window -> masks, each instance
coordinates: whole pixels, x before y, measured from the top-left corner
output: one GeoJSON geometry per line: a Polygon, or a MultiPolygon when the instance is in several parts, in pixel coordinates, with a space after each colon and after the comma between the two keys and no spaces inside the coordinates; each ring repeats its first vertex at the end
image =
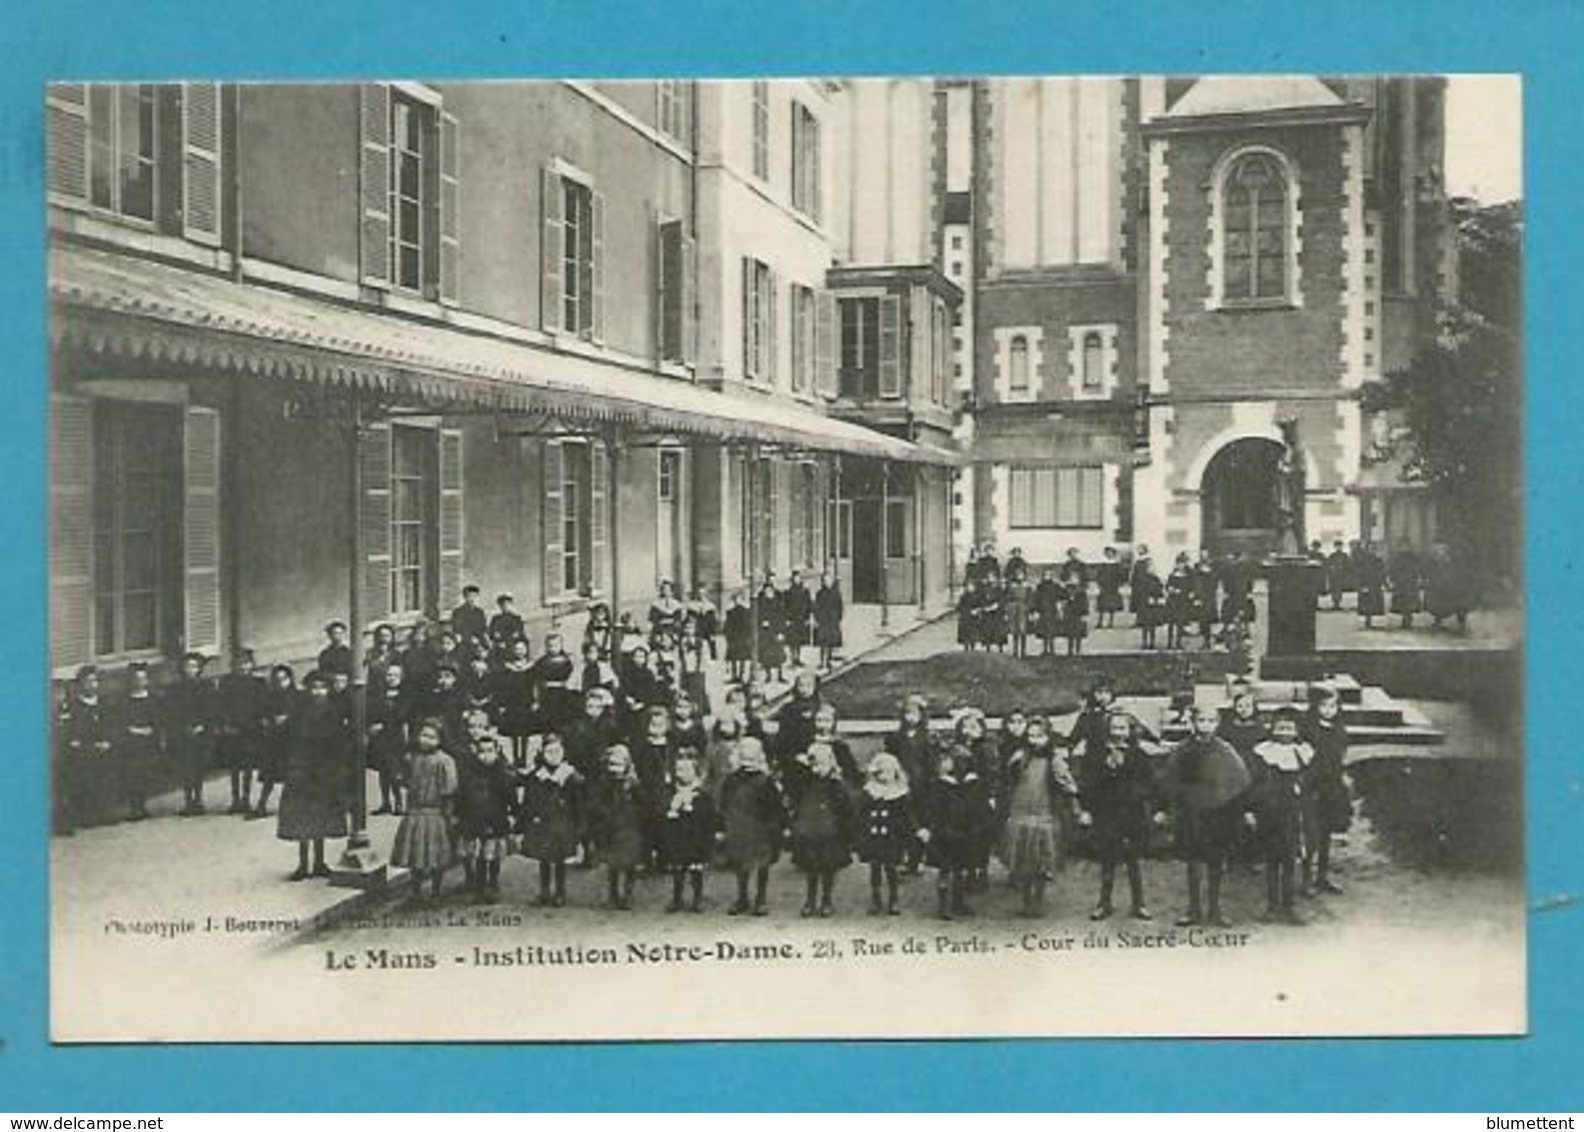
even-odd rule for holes
{"type": "Polygon", "coordinates": [[[391,251],[395,285],[404,289],[421,292],[424,288],[425,272],[426,222],[430,212],[427,194],[430,187],[425,172],[432,131],[432,109],[407,98],[394,95],[391,100],[391,150],[392,174],[390,182],[391,251]]]}
{"type": "Polygon", "coordinates": [[[593,323],[593,208],[592,193],[587,186],[569,178],[562,178],[564,230],[562,277],[564,286],[562,328],[578,334],[590,333],[593,323]]]}
{"type": "Polygon", "coordinates": [[[1018,396],[1026,395],[1030,392],[1029,349],[1027,338],[1019,334],[1011,340],[1009,355],[1009,388],[1012,394],[1018,396]]]}
{"type": "Polygon", "coordinates": [[[93,536],[94,652],[99,657],[153,650],[169,651],[178,631],[173,626],[180,615],[182,560],[182,417],[167,407],[98,401],[93,415],[93,454],[95,478],[93,536]]]}
{"type": "Polygon", "coordinates": [[[586,596],[599,592],[605,582],[609,516],[607,504],[608,453],[603,445],[576,440],[548,441],[544,447],[544,490],[543,530],[544,594],[547,603],[574,596],[586,596]]]}
{"type": "Polygon", "coordinates": [[[792,310],[792,353],[791,388],[793,393],[800,394],[811,392],[814,384],[814,369],[816,349],[816,301],[814,292],[808,288],[794,285],[791,290],[792,310]]]}
{"type": "Polygon", "coordinates": [[[661,503],[674,503],[678,497],[678,486],[681,464],[681,452],[674,450],[662,450],[659,455],[658,480],[658,498],[661,503]]]}
{"type": "Polygon", "coordinates": [[[775,375],[775,283],[773,270],[762,262],[749,258],[744,260],[743,276],[744,334],[744,376],[749,380],[773,382],[775,375]]]}
{"type": "Polygon", "coordinates": [[[800,103],[794,102],[792,108],[792,205],[815,221],[821,220],[821,193],[820,130],[819,121],[808,108],[800,103]]]}
{"type": "Polygon", "coordinates": [[[907,557],[907,520],[909,505],[907,500],[894,500],[887,500],[886,525],[886,558],[891,559],[901,559],[907,557]]]}
{"type": "Polygon", "coordinates": [[[1099,529],[1102,525],[1103,499],[1103,469],[1099,467],[1025,468],[1015,467],[1010,470],[1010,526],[1015,529],[1099,529]]]}
{"type": "MultiPolygon", "coordinates": [[[[81,113],[86,120],[86,193],[88,204],[127,218],[151,222],[155,219],[155,190],[156,116],[155,87],[145,84],[93,84],[85,87],[85,104],[81,113]]],[[[51,140],[60,147],[59,135],[51,140]]],[[[56,105],[64,105],[57,95],[56,105]]],[[[52,123],[59,120],[52,112],[52,123]]],[[[52,153],[52,168],[57,155],[52,153]]]]}
{"type": "Polygon", "coordinates": [[[689,83],[678,80],[662,80],[656,83],[657,103],[657,124],[660,131],[674,140],[686,143],[688,139],[689,83]]]}
{"type": "Polygon", "coordinates": [[[791,533],[791,553],[793,566],[817,565],[817,533],[823,508],[823,501],[819,490],[818,473],[814,464],[797,464],[795,508],[791,533]]]}
{"type": "Polygon", "coordinates": [[[1095,392],[1104,388],[1106,377],[1106,364],[1104,342],[1101,334],[1096,331],[1085,332],[1082,342],[1081,381],[1082,390],[1086,392],[1095,392]]]}
{"type": "Polygon", "coordinates": [[[753,81],[752,86],[752,163],[754,176],[762,180],[769,180],[769,133],[770,129],[769,84],[765,81],[753,81]]]}
{"type": "Polygon", "coordinates": [[[954,234],[951,238],[951,248],[955,250],[960,250],[963,246],[963,238],[961,234],[954,234]]]}
{"type": "Polygon", "coordinates": [[[436,435],[432,430],[396,426],[391,434],[391,613],[397,615],[421,613],[432,604],[430,598],[435,578],[433,548],[435,526],[433,504],[437,491],[435,451],[436,435]]]}
{"type": "Polygon", "coordinates": [[[737,462],[739,493],[740,564],[746,578],[751,573],[761,576],[775,561],[776,462],[767,458],[754,462],[741,458],[737,462]]]}
{"type": "Polygon", "coordinates": [[[878,298],[846,298],[840,300],[840,395],[845,398],[860,399],[877,397],[879,390],[880,348],[880,302],[878,298]]]}
{"type": "Polygon", "coordinates": [[[1224,172],[1221,186],[1223,234],[1223,297],[1230,302],[1286,299],[1289,285],[1288,252],[1288,216],[1290,188],[1279,160],[1268,152],[1251,152],[1236,158],[1224,172]]]}

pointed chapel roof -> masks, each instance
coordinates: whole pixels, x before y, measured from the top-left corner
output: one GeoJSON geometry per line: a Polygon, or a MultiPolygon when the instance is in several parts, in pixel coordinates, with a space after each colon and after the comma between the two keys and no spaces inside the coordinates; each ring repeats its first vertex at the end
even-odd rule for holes
{"type": "Polygon", "coordinates": [[[1162,116],[1167,119],[1192,118],[1207,116],[1318,108],[1341,107],[1347,105],[1335,93],[1314,77],[1305,75],[1242,75],[1238,76],[1211,76],[1200,79],[1162,116]]]}

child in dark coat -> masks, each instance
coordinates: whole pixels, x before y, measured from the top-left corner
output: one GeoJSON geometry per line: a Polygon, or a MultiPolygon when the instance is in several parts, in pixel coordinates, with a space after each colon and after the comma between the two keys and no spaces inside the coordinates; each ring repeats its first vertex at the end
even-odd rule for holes
{"type": "Polygon", "coordinates": [[[669,914],[683,911],[684,887],[691,887],[691,912],[703,912],[703,881],[713,853],[716,819],[714,804],[703,782],[698,763],[692,758],[679,758],[676,764],[674,781],[659,822],[659,862],[672,878],[672,898],[666,909],[669,914]]]}
{"type": "Polygon", "coordinates": [[[352,774],[350,737],[340,707],[331,701],[327,677],[315,672],[304,681],[308,698],[294,718],[291,753],[286,766],[280,810],[277,819],[277,838],[298,843],[299,865],[289,879],[301,881],[311,875],[325,878],[331,874],[324,858],[324,839],[344,837],[347,833],[347,808],[352,774]],[[312,866],[308,863],[312,847],[312,866]]]}
{"type": "Polygon", "coordinates": [[[524,777],[522,802],[519,814],[520,851],[523,856],[538,862],[539,890],[535,905],[562,907],[566,900],[566,865],[579,849],[580,809],[584,780],[569,760],[561,736],[546,734],[534,768],[524,777]]]}
{"type": "Polygon", "coordinates": [[[110,820],[111,800],[119,792],[115,784],[113,729],[109,709],[100,696],[99,673],[96,666],[86,665],[79,669],[62,707],[59,723],[63,760],[57,785],[64,834],[74,832],[77,828],[110,820]]]}
{"type": "Polygon", "coordinates": [[[733,598],[724,618],[724,631],[729,678],[734,683],[745,683],[749,678],[753,652],[753,623],[752,614],[745,595],[739,592],[733,598]]]}
{"type": "Polygon", "coordinates": [[[828,918],[833,914],[832,893],[835,874],[850,863],[854,838],[854,819],[852,806],[835,753],[828,743],[815,741],[806,755],[807,777],[798,796],[791,824],[794,863],[806,874],[807,894],[801,914],[805,917],[817,916],[828,918]]]}
{"type": "Polygon", "coordinates": [[[966,903],[967,886],[992,819],[987,785],[972,768],[973,755],[959,743],[941,752],[934,776],[927,788],[922,809],[923,825],[919,835],[926,845],[928,863],[937,870],[938,915],[947,920],[973,914],[966,903]]]}
{"type": "Polygon", "coordinates": [[[179,678],[166,689],[163,702],[167,748],[182,776],[184,800],[181,816],[201,815],[205,812],[203,798],[205,777],[211,756],[214,734],[214,702],[212,688],[203,678],[205,659],[201,654],[190,652],[183,656],[179,678]]]}
{"type": "Polygon", "coordinates": [[[1090,749],[1080,764],[1078,781],[1081,804],[1080,825],[1090,830],[1091,845],[1101,864],[1100,895],[1090,919],[1103,920],[1113,915],[1113,893],[1117,864],[1124,866],[1129,887],[1131,916],[1141,921],[1152,917],[1145,901],[1141,860],[1147,846],[1151,815],[1152,769],[1136,738],[1134,719],[1118,708],[1107,717],[1106,740],[1090,749]]]}
{"type": "Polygon", "coordinates": [[[251,786],[254,768],[257,762],[264,700],[267,689],[255,673],[253,653],[246,649],[238,649],[234,656],[231,671],[220,678],[217,688],[217,740],[222,760],[229,770],[231,793],[229,813],[246,815],[251,809],[251,786]]]}
{"type": "Polygon", "coordinates": [[[295,716],[302,702],[302,694],[297,686],[294,672],[289,664],[277,664],[271,669],[261,726],[262,733],[257,774],[260,790],[256,804],[248,817],[255,820],[269,816],[269,802],[276,785],[282,780],[290,755],[295,716]]]}
{"type": "Polygon", "coordinates": [[[508,851],[508,841],[516,808],[516,777],[499,737],[490,733],[474,743],[471,751],[458,767],[457,832],[463,857],[471,862],[474,897],[482,903],[498,899],[501,864],[508,851]]]}
{"type": "Polygon", "coordinates": [[[1316,685],[1310,692],[1310,710],[1302,736],[1315,752],[1306,781],[1305,796],[1310,803],[1308,808],[1310,834],[1305,840],[1304,877],[1305,892],[1340,895],[1343,891],[1330,877],[1331,842],[1334,834],[1346,831],[1352,822],[1352,804],[1344,771],[1348,747],[1348,735],[1340,713],[1340,699],[1336,689],[1328,685],[1316,685]]]}
{"type": "Polygon", "coordinates": [[[910,859],[918,842],[909,781],[898,758],[884,751],[872,757],[866,769],[866,781],[859,795],[859,857],[868,864],[871,893],[870,915],[899,915],[898,896],[899,868],[910,859]],[[885,898],[882,904],[882,882],[885,898]]]}
{"type": "Polygon", "coordinates": [[[615,744],[606,751],[603,773],[595,785],[591,802],[595,840],[606,867],[609,908],[630,911],[636,871],[644,858],[643,811],[641,788],[630,751],[625,745],[615,744]]]}
{"type": "Polygon", "coordinates": [[[724,859],[737,878],[737,899],[727,911],[731,915],[753,914],[761,917],[768,913],[766,894],[769,869],[779,857],[784,815],[781,793],[770,773],[762,742],[746,734],[738,742],[737,765],[722,785],[721,801],[724,859]],[[748,897],[750,876],[754,882],[754,898],[751,906],[748,897]]]}
{"type": "Polygon", "coordinates": [[[129,666],[129,692],[116,713],[114,741],[123,799],[129,821],[139,821],[148,818],[146,803],[149,776],[156,762],[161,742],[157,704],[151,692],[148,669],[142,662],[129,666]]]}
{"type": "Polygon", "coordinates": [[[381,805],[372,812],[376,814],[404,813],[403,776],[409,744],[410,698],[403,687],[405,673],[400,663],[393,661],[382,669],[379,686],[370,689],[366,702],[367,743],[366,750],[368,764],[377,771],[381,798],[381,805]]]}
{"type": "Polygon", "coordinates": [[[814,596],[814,642],[819,651],[819,666],[824,672],[832,669],[843,646],[843,632],[844,600],[839,585],[829,571],[821,574],[819,586],[814,596]]]}
{"type": "Polygon", "coordinates": [[[536,723],[534,708],[534,676],[529,643],[525,637],[518,635],[506,641],[503,659],[491,677],[492,695],[496,726],[509,741],[514,762],[521,765],[526,758],[528,737],[535,731],[536,723]]]}
{"type": "Polygon", "coordinates": [[[1122,589],[1127,579],[1127,570],[1120,561],[1116,547],[1107,546],[1103,552],[1103,559],[1096,572],[1097,591],[1096,604],[1097,617],[1096,628],[1111,628],[1115,626],[1115,614],[1123,609],[1122,589]]]}
{"type": "Polygon", "coordinates": [[[1299,925],[1304,922],[1296,907],[1296,874],[1303,852],[1304,785],[1313,759],[1313,750],[1299,738],[1298,714],[1285,708],[1274,717],[1270,739],[1256,746],[1254,754],[1264,764],[1265,772],[1255,797],[1259,842],[1263,851],[1267,896],[1264,918],[1299,925]]]}

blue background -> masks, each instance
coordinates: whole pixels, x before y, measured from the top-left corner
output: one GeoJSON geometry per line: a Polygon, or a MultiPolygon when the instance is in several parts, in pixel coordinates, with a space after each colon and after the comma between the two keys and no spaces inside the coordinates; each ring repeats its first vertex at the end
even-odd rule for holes
{"type": "Polygon", "coordinates": [[[410,0],[222,4],[209,0],[56,0],[9,12],[0,31],[0,312],[5,344],[0,381],[0,450],[6,454],[0,521],[0,707],[11,742],[0,755],[0,1034],[0,1110],[72,1111],[558,1107],[1178,1108],[1555,1110],[1584,1107],[1580,1052],[1584,1047],[1584,904],[1553,899],[1584,892],[1584,789],[1573,696],[1584,686],[1576,564],[1581,547],[1579,431],[1584,385],[1567,359],[1584,350],[1581,225],[1565,208],[1577,199],[1583,134],[1580,6],[1568,0],[1514,2],[1230,3],[1010,3],[903,0],[862,5],[805,2],[705,5],[574,2],[448,4],[410,0]],[[1526,82],[1528,344],[1529,876],[1531,904],[1562,904],[1530,916],[1531,1037],[1527,1039],[1249,1042],[1077,1041],[498,1046],[51,1048],[48,1043],[45,697],[45,388],[41,85],[48,79],[730,74],[1066,72],[1523,71],[1526,82]]]}

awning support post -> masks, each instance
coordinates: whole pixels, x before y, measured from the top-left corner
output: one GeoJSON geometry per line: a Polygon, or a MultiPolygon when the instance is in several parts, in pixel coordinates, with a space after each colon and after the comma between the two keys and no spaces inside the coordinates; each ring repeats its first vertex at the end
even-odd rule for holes
{"type": "Polygon", "coordinates": [[[880,562],[879,579],[879,591],[881,610],[880,627],[883,634],[888,630],[890,621],[888,561],[890,524],[889,503],[890,469],[889,461],[882,460],[880,464],[881,476],[881,503],[879,551],[880,562]]]}
{"type": "Polygon", "coordinates": [[[605,489],[605,503],[608,519],[606,529],[607,556],[609,568],[609,601],[613,625],[619,622],[621,597],[620,544],[621,527],[619,501],[620,496],[619,487],[621,470],[623,465],[623,437],[619,429],[611,428],[606,435],[607,471],[605,489]]]}
{"type": "Polygon", "coordinates": [[[747,446],[743,465],[745,481],[742,486],[744,537],[746,560],[744,564],[744,581],[747,592],[751,631],[749,684],[755,684],[759,673],[759,590],[756,582],[759,535],[758,520],[758,498],[760,450],[757,443],[747,446]]]}
{"type": "Polygon", "coordinates": [[[366,427],[363,398],[358,390],[350,391],[350,413],[347,430],[349,452],[348,485],[349,522],[348,526],[349,573],[347,621],[352,654],[353,718],[351,831],[341,857],[332,871],[331,884],[343,887],[370,888],[382,886],[388,877],[385,863],[372,845],[367,830],[367,688],[357,686],[364,671],[364,644],[363,587],[364,549],[360,514],[363,492],[361,446],[366,427]]]}

